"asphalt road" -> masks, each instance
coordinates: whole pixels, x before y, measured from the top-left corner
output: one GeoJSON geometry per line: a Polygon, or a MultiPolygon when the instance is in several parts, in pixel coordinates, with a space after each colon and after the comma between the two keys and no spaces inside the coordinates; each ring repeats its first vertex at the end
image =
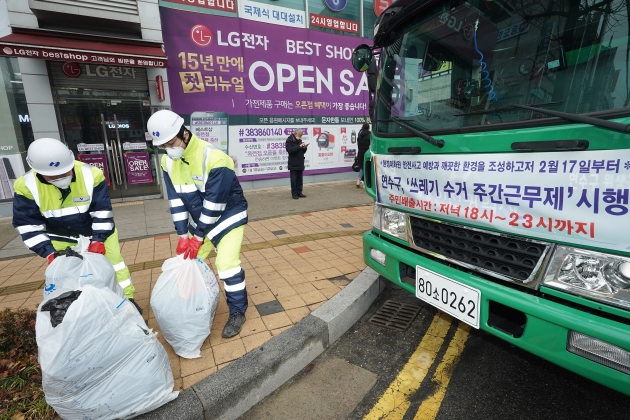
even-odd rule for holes
{"type": "MultiPolygon", "coordinates": [[[[630,398],[565,370],[479,330],[458,327],[459,323],[449,317],[440,337],[435,328],[437,310],[417,300],[412,294],[400,289],[387,288],[362,319],[310,366],[243,416],[243,420],[258,418],[343,419],[383,418],[416,419],[537,419],[541,418],[566,419],[629,419],[630,398]],[[419,305],[423,308],[406,332],[400,332],[373,325],[367,321],[387,299],[419,305]],[[326,374],[316,369],[329,369],[330,360],[343,360],[351,369],[344,380],[333,378],[332,382],[322,385],[321,377],[326,374]],[[375,384],[361,396],[353,396],[352,390],[358,389],[356,385],[357,371],[366,371],[362,376],[377,374],[375,384]],[[392,417],[384,417],[374,407],[386,407],[388,395],[398,403],[407,399],[407,404],[392,417]],[[328,405],[339,404],[337,415],[324,415],[313,406],[313,400],[328,405]],[[323,398],[333,384],[345,398],[323,398]],[[404,368],[409,366],[410,360],[425,366],[414,366],[406,377],[404,368]],[[429,342],[437,337],[438,343],[433,354],[429,342]],[[348,400],[354,399],[355,406],[352,411],[347,410],[348,400]],[[417,352],[421,341],[429,351],[417,352]],[[403,380],[398,388],[391,388],[402,376],[403,380]],[[410,385],[414,380],[421,378],[417,387],[410,385]],[[283,398],[283,394],[292,395],[291,399],[283,398]],[[283,413],[295,413],[293,418],[283,413]]],[[[331,377],[338,376],[339,366],[337,362],[335,371],[329,370],[331,377]]],[[[328,407],[324,413],[335,412],[334,407],[328,407]]]]}

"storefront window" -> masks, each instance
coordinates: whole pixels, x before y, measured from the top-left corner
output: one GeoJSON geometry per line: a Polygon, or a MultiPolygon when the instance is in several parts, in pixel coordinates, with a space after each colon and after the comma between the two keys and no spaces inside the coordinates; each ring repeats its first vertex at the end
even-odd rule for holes
{"type": "Polygon", "coordinates": [[[122,200],[138,197],[152,196],[160,193],[158,160],[151,142],[147,140],[145,133],[146,124],[151,114],[150,102],[145,92],[74,88],[59,88],[55,90],[64,138],[78,160],[97,166],[104,171],[109,187],[111,199],[122,200]]]}
{"type": "Polygon", "coordinates": [[[19,66],[17,58],[0,57],[0,201],[10,201],[13,196],[13,185],[16,179],[24,174],[26,165],[23,157],[28,146],[33,140],[33,135],[19,66]]]}

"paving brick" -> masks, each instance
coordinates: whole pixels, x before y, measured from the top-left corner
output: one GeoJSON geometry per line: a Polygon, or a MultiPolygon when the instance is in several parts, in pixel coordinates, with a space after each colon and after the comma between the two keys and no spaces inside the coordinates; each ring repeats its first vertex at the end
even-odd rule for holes
{"type": "Polygon", "coordinates": [[[180,392],[184,390],[183,385],[183,379],[181,378],[179,378],[174,380],[174,388],[173,386],[174,391],[180,391],[180,392]]]}
{"type": "Polygon", "coordinates": [[[344,275],[350,280],[352,280],[356,278],[361,272],[362,271],[357,271],[344,275]]]}
{"type": "Polygon", "coordinates": [[[309,248],[305,246],[300,246],[302,247],[293,248],[293,252],[294,251],[297,253],[302,253],[309,252],[313,251],[309,248]]]}
{"type": "Polygon", "coordinates": [[[305,293],[301,293],[300,296],[304,301],[307,305],[311,305],[317,303],[327,300],[325,295],[324,295],[319,291],[315,290],[310,292],[305,293]]]}
{"type": "Polygon", "coordinates": [[[266,326],[268,330],[272,330],[286,326],[293,325],[290,319],[285,312],[280,312],[282,313],[278,313],[266,316],[261,317],[266,326]]]}
{"type": "Polygon", "coordinates": [[[294,309],[290,309],[286,311],[287,315],[291,320],[294,324],[298,322],[310,314],[310,310],[305,306],[301,307],[299,307],[294,309]]]}
{"type": "Polygon", "coordinates": [[[21,307],[26,300],[27,299],[20,299],[22,300],[8,301],[10,302],[4,301],[0,302],[0,310],[9,309],[17,309],[21,307]]]}
{"type": "Polygon", "coordinates": [[[267,342],[272,336],[270,332],[265,330],[265,331],[260,332],[243,338],[243,343],[247,352],[251,351],[267,342]]]}
{"type": "Polygon", "coordinates": [[[320,270],[323,275],[327,278],[335,277],[340,275],[343,274],[342,272],[335,268],[328,268],[330,269],[326,269],[320,270]]]}
{"type": "Polygon", "coordinates": [[[307,282],[307,283],[300,284],[294,285],[292,286],[295,291],[300,295],[302,295],[306,293],[317,291],[317,290],[312,284],[307,282]]]}
{"type": "Polygon", "coordinates": [[[240,334],[241,339],[251,335],[257,334],[268,329],[261,318],[252,318],[254,319],[247,318],[245,323],[243,325],[240,334]]]}
{"type": "Polygon", "coordinates": [[[294,288],[288,285],[287,286],[278,288],[273,291],[274,295],[278,298],[283,298],[293,296],[295,296],[297,293],[294,288]]]}
{"type": "Polygon", "coordinates": [[[249,280],[250,279],[246,279],[246,283],[247,283],[246,287],[249,295],[250,294],[251,295],[264,292],[270,290],[266,283],[262,282],[262,281],[257,283],[251,284],[249,280]]]}
{"type": "Polygon", "coordinates": [[[302,298],[298,295],[292,295],[294,296],[282,297],[278,297],[278,301],[281,303],[285,310],[288,310],[300,307],[302,307],[306,306],[306,304],[302,298]]]}
{"type": "Polygon", "coordinates": [[[334,285],[330,287],[325,288],[318,290],[327,298],[325,299],[330,299],[337,294],[340,290],[340,288],[334,285]]]}
{"type": "Polygon", "coordinates": [[[265,266],[258,267],[254,267],[256,272],[259,274],[263,274],[275,272],[277,270],[271,265],[263,265],[265,266]]]}
{"type": "Polygon", "coordinates": [[[334,285],[328,280],[319,280],[311,282],[312,285],[319,290],[326,288],[332,287],[334,285]]]}
{"type": "Polygon", "coordinates": [[[37,309],[43,299],[43,295],[37,295],[26,300],[21,307],[21,308],[30,309],[37,309]]]}
{"type": "Polygon", "coordinates": [[[267,302],[256,306],[257,311],[259,312],[262,317],[284,311],[284,307],[280,303],[280,302],[274,299],[273,301],[267,302]]]}
{"type": "MultiPolygon", "coordinates": [[[[6,295],[4,299],[4,302],[9,302],[19,300],[24,301],[32,297],[33,294],[38,294],[37,292],[31,291],[25,291],[27,292],[23,292],[6,295]]],[[[39,294],[40,297],[43,298],[43,294],[39,294]]]]}
{"type": "Polygon", "coordinates": [[[207,348],[201,351],[201,358],[190,359],[180,358],[180,364],[181,376],[184,377],[209,369],[216,366],[214,359],[213,352],[212,348],[207,348]]]}
{"type": "Polygon", "coordinates": [[[212,368],[208,369],[183,378],[182,377],[183,387],[184,390],[189,388],[208,376],[218,370],[216,366],[212,368]]]}
{"type": "Polygon", "coordinates": [[[272,292],[271,291],[267,291],[265,292],[254,294],[249,295],[249,299],[254,305],[258,305],[276,300],[276,298],[272,292]]]}
{"type": "Polygon", "coordinates": [[[220,297],[219,300],[215,314],[215,315],[220,314],[228,313],[229,312],[229,308],[227,304],[226,300],[220,297]]]}
{"type": "Polygon", "coordinates": [[[250,320],[251,319],[260,318],[260,315],[254,305],[249,305],[245,313],[246,315],[246,319],[250,320]]]}
{"type": "Polygon", "coordinates": [[[229,365],[232,362],[228,362],[223,364],[222,364],[217,367],[218,370],[220,370],[229,365]]]}
{"type": "Polygon", "coordinates": [[[242,339],[238,338],[238,339],[227,343],[215,345],[212,348],[214,355],[215,362],[219,365],[229,362],[243,356],[246,352],[242,339]]]}

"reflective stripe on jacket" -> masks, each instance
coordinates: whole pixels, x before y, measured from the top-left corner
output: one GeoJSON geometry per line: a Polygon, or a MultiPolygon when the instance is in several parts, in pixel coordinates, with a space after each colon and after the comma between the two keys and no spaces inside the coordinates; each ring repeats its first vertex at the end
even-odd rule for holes
{"type": "Polygon", "coordinates": [[[172,219],[179,235],[189,232],[200,237],[206,236],[216,246],[224,235],[233,228],[246,224],[248,220],[247,205],[241,186],[234,171],[234,162],[229,156],[193,135],[186,148],[182,158],[174,160],[164,155],[161,160],[167,190],[172,219]]]}
{"type": "Polygon", "coordinates": [[[13,216],[13,225],[20,234],[25,246],[44,258],[55,250],[50,240],[72,241],[80,235],[91,237],[95,241],[104,242],[114,231],[113,211],[103,172],[99,169],[79,161],[75,161],[73,178],[67,196],[57,187],[45,181],[42,177],[32,170],[16,180],[14,185],[13,216]]]}

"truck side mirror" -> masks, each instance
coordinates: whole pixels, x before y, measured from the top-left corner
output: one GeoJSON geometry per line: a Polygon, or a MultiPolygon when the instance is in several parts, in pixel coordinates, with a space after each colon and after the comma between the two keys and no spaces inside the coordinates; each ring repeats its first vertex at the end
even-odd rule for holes
{"type": "Polygon", "coordinates": [[[355,70],[359,72],[364,72],[368,69],[373,58],[372,51],[370,47],[365,44],[361,44],[354,49],[352,56],[352,65],[355,70]]]}

